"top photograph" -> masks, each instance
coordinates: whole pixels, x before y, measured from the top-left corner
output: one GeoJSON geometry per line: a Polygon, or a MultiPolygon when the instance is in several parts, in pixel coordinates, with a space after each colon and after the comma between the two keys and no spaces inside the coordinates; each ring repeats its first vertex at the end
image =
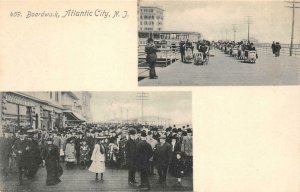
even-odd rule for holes
{"type": "Polygon", "coordinates": [[[171,1],[155,1],[139,0],[138,5],[138,86],[242,86],[277,85],[300,85],[300,80],[299,76],[300,54],[300,1],[291,0],[285,1],[171,1]]]}

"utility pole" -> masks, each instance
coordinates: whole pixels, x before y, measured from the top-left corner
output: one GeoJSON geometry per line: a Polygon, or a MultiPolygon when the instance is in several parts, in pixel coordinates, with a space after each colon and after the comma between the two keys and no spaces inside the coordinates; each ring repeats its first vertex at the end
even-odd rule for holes
{"type": "Polygon", "coordinates": [[[142,124],[144,121],[144,110],[143,112],[144,108],[144,102],[145,100],[149,100],[148,93],[142,92],[140,93],[138,93],[136,97],[136,100],[140,100],[141,102],[141,107],[142,111],[141,109],[142,119],[142,124]]]}
{"type": "Polygon", "coordinates": [[[236,28],[234,23],[233,26],[233,31],[234,37],[234,41],[236,41],[236,28]]]}
{"type": "Polygon", "coordinates": [[[290,56],[292,56],[293,52],[293,45],[294,35],[294,31],[295,15],[295,10],[296,8],[300,8],[300,7],[296,7],[295,4],[300,3],[300,2],[296,2],[295,0],[291,1],[287,1],[285,2],[293,5],[291,6],[285,6],[288,8],[292,8],[292,28],[291,37],[290,52],[290,56]]]}
{"type": "Polygon", "coordinates": [[[247,20],[248,30],[248,42],[250,42],[250,24],[252,24],[251,17],[253,16],[247,16],[247,20]]]}

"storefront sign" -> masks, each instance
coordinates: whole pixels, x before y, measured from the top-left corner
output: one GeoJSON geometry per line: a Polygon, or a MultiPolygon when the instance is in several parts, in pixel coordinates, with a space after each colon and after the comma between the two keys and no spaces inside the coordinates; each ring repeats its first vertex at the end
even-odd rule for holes
{"type": "Polygon", "coordinates": [[[36,105],[35,104],[29,100],[24,98],[17,95],[10,94],[6,93],[5,96],[6,101],[11,103],[20,105],[32,107],[36,105]]]}

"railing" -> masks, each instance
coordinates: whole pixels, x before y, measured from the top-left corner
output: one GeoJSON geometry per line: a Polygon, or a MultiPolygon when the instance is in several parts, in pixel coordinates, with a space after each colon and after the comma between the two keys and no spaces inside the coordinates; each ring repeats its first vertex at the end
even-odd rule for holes
{"type": "MultiPolygon", "coordinates": [[[[257,43],[259,44],[255,44],[255,48],[256,47],[258,51],[262,51],[265,52],[273,54],[272,53],[272,47],[271,49],[272,44],[270,43],[257,43]]],[[[290,55],[290,44],[281,44],[281,47],[280,54],[285,55],[290,55]]],[[[300,44],[294,44],[292,52],[293,52],[292,56],[294,56],[299,57],[300,55],[300,44]]]]}
{"type": "MultiPolygon", "coordinates": [[[[176,61],[179,57],[180,56],[178,48],[158,48],[159,52],[157,52],[157,61],[156,63],[158,67],[166,67],[176,61]]],[[[146,59],[145,46],[139,46],[138,51],[138,66],[139,68],[143,68],[148,67],[147,64],[146,59]]]]}

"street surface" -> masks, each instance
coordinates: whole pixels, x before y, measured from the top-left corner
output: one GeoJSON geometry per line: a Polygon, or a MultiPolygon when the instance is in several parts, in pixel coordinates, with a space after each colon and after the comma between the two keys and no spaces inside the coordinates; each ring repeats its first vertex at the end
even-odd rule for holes
{"type": "Polygon", "coordinates": [[[216,49],[216,52],[215,56],[210,58],[208,65],[195,65],[192,63],[183,63],[179,60],[165,68],[156,68],[158,77],[158,79],[150,79],[147,77],[139,82],[139,86],[185,86],[208,85],[299,85],[299,76],[300,58],[283,55],[279,57],[275,57],[271,54],[258,51],[258,58],[255,64],[249,63],[245,63],[241,60],[231,57],[216,49]]]}
{"type": "MultiPolygon", "coordinates": [[[[104,181],[96,182],[94,173],[88,171],[87,169],[83,170],[76,168],[72,170],[66,170],[64,167],[64,172],[60,179],[63,181],[55,186],[45,186],[46,174],[46,168],[40,168],[36,176],[31,180],[24,179],[24,185],[20,186],[17,186],[17,173],[10,174],[8,180],[4,182],[1,178],[0,185],[0,191],[10,192],[14,192],[18,191],[25,192],[38,191],[36,192],[65,191],[130,191],[140,191],[137,187],[133,187],[128,184],[128,170],[120,170],[106,169],[106,172],[104,174],[104,181]]],[[[161,185],[157,184],[158,180],[157,170],[155,170],[156,175],[152,176],[151,175],[149,179],[151,184],[151,191],[193,191],[193,184],[192,177],[183,177],[182,187],[175,187],[174,184],[176,183],[177,179],[168,175],[167,180],[167,187],[162,187],[161,185]]],[[[138,172],[136,176],[137,181],[140,182],[140,177],[138,172]]],[[[99,176],[100,179],[100,173],[99,176]]]]}

